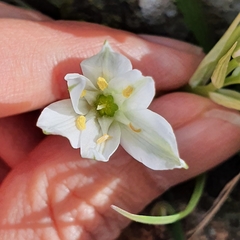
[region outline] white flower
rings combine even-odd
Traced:
[[[124,56],[113,51],[107,41],[100,52],[86,60],[82,61],[81,66],[83,75],[75,73],[65,75],[70,95],[70,99],[62,100],[51,104],[43,110],[38,120],[37,124],[45,133],[61,135],[68,138],[73,148],[81,148],[81,157],[104,161],[108,161],[110,157],[121,144],[124,149],[136,159],[151,169],[158,170],[187,167],[186,163],[180,159],[174,133],[169,123],[159,115],[147,109],[155,94],[155,86],[152,78],[142,76],[141,72],[132,68],[131,61]]]

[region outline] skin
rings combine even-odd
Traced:
[[[111,240],[116,238],[129,221],[112,210],[110,206],[113,204],[132,212],[137,213],[151,201],[172,186],[195,176],[215,166],[235,153],[240,148],[240,128],[228,122],[215,117],[211,114],[212,110],[220,110],[225,114],[237,114],[215,104],[209,100],[193,94],[176,92],[167,94],[164,93],[185,85],[203,57],[200,49],[189,44],[165,38],[133,34],[93,24],[72,22],[55,22],[41,14],[20,9],[0,3],[0,36],[0,55],[3,59],[0,63],[0,79],[1,83],[0,94],[0,156],[1,160],[0,169],[1,184],[0,189],[0,239],[7,240],[16,239],[87,240]],[[97,53],[106,39],[110,42],[111,46],[131,59],[134,67],[141,70],[144,75],[151,75],[155,79],[158,96],[149,107],[169,120],[175,131],[181,156],[189,166],[189,170],[155,171],[148,169],[133,159],[120,147],[107,164],[91,160],[81,159],[79,151],[71,148],[69,143],[65,138],[58,136],[43,136],[40,130],[35,127],[37,117],[43,107],[56,100],[68,97],[66,84],[62,77],[68,72],[80,72],[79,63],[85,58]]]

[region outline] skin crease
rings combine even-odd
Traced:
[[[209,100],[189,93],[170,93],[155,99],[150,107],[168,120],[175,130],[181,156],[189,166],[189,170],[153,171],[148,169],[133,159],[120,147],[107,164],[79,158],[79,150],[72,149],[67,139],[57,136],[43,136],[38,128],[34,127],[41,108],[54,101],[68,96],[63,76],[69,72],[80,72],[79,65],[81,60],[98,52],[104,40],[108,39],[114,49],[123,53],[132,60],[134,67],[141,70],[144,74],[153,76],[156,82],[157,91],[162,92],[172,90],[186,83],[202,58],[199,48],[174,40],[167,42],[165,38],[137,35],[87,23],[54,22],[40,14],[14,8],[1,3],[1,27],[0,54],[4,60],[0,62],[1,75],[0,104],[0,156],[2,160],[0,174],[3,181],[0,188],[0,239],[5,240],[31,239],[72,240],[111,240],[116,238],[129,221],[113,211],[110,207],[113,204],[132,212],[138,212],[152,200],[169,188],[215,166],[235,153],[240,147],[240,128],[218,118],[210,117],[206,114],[215,109],[223,110],[223,114],[233,113],[213,103]]]

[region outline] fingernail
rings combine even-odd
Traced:
[[[145,34],[139,34],[138,36],[150,42],[159,44],[181,51],[183,51],[197,55],[203,55],[203,51],[202,48],[195,45],[190,44],[182,41],[165,37],[149,35]]]

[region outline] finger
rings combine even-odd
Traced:
[[[2,87],[0,90],[0,100],[1,116],[5,116],[31,110],[42,107],[57,99],[67,97],[67,90],[65,81],[63,79],[66,74],[72,72],[80,72],[79,64],[82,60],[95,54],[99,51],[104,41],[108,40],[114,49],[121,52],[132,60],[134,68],[141,69],[144,75],[149,75],[154,77],[157,89],[162,91],[176,88],[186,83],[201,59],[199,55],[192,54],[185,51],[181,51],[157,44],[146,41],[133,34],[97,25],[85,23],[67,22],[32,22],[16,20],[5,20],[1,19],[1,37],[0,54],[4,60],[0,64],[1,69],[0,76]]]
[[[13,168],[26,157],[29,153],[43,138],[42,133],[40,129],[36,127],[36,122],[40,112],[30,112],[32,113],[27,113],[20,115],[3,118],[0,118],[0,156],[9,167]]]
[[[73,235],[78,239],[91,239],[108,240],[115,239],[119,232],[129,221],[111,210],[110,205],[114,204],[132,212],[138,212],[155,197],[174,184],[200,173],[215,165],[225,157],[229,156],[239,148],[240,129],[236,126],[218,119],[206,117],[205,112],[220,108],[208,100],[191,94],[175,93],[157,100],[151,107],[164,115],[177,128],[176,132],[179,142],[180,152],[190,166],[189,170],[159,171],[148,170],[141,164],[134,160],[121,149],[116,152],[111,160],[107,163],[81,159],[78,150],[71,149],[68,142],[60,137],[48,137],[34,150],[28,160],[20,165],[9,174],[0,191],[0,213],[2,217],[0,221],[0,236],[10,240],[16,237],[29,236],[33,239],[40,235],[51,235],[52,239],[71,239]],[[171,108],[166,111],[167,106]],[[179,123],[178,119],[184,122]],[[31,236],[29,232],[31,228]]]
[[[1,204],[0,213],[2,217],[0,220],[0,238],[11,240],[12,236],[28,240],[37,238],[37,236],[51,236],[51,240],[60,239],[64,239],[68,240],[73,239],[83,240],[92,239],[115,239],[119,233],[121,228],[127,224],[127,221],[119,216],[111,210],[110,206],[113,202],[118,205],[123,202],[134,201],[134,195],[140,196],[141,189],[148,189],[141,198],[141,201],[146,202],[157,194],[156,191],[148,188],[153,184],[153,180],[143,177],[146,175],[145,170],[141,165],[134,164],[134,161],[129,161],[130,157],[121,155],[117,157],[109,164],[81,159],[78,152],[71,149],[65,139],[58,137],[48,137],[33,154],[30,161],[24,162],[9,174],[0,191],[1,196],[0,203]],[[128,177],[135,171],[142,176],[142,180],[138,181],[139,188],[136,188],[136,175],[134,174],[132,179]],[[15,207],[15,214],[14,218],[8,219],[13,213],[13,207]],[[131,179],[134,184],[124,185]],[[11,190],[15,184],[15,191]],[[28,233],[28,229],[31,229],[31,234]],[[117,160],[121,165],[116,165]],[[3,221],[4,218],[9,220]]]
[[[29,20],[36,21],[51,20],[51,18],[44,15],[39,12],[32,10],[28,10],[10,5],[2,2],[0,2],[0,18],[12,18]]]

